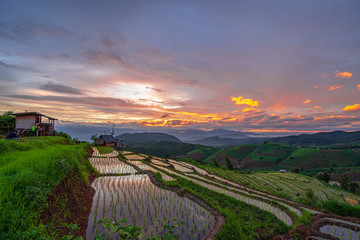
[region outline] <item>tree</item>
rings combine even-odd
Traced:
[[[219,167],[220,166],[216,158],[213,158],[214,166]]]
[[[319,172],[316,174],[316,178],[322,181],[323,181],[324,177],[324,173],[323,172]]]
[[[331,179],[331,177],[329,173],[325,172],[324,174],[323,181],[325,181],[326,183],[330,183],[329,182]]]
[[[359,185],[357,183],[353,182],[351,183],[350,184],[350,191],[354,193],[356,193],[357,189],[359,189]]]
[[[0,133],[3,134],[8,134],[8,132],[13,130],[15,128],[16,118],[15,116],[9,115],[13,113],[10,111],[9,111],[1,115],[0,116]]]
[[[226,165],[226,166],[229,170],[233,170],[234,168],[229,158],[227,157],[225,157]]]
[[[343,189],[348,190],[349,187],[351,183],[349,180],[348,176],[344,176],[340,181],[340,184]]]
[[[97,134],[95,134],[91,136],[91,141],[92,139],[94,144],[97,142],[95,141],[99,139],[98,138]]]

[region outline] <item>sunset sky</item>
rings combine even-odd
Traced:
[[[114,122],[122,126],[131,127],[145,126],[190,127],[205,129],[223,128],[246,131],[310,132],[340,130],[360,130],[360,1],[317,0],[301,1],[174,1],[165,0],[123,1],[9,1],[0,1],[0,113],[7,111],[37,111],[59,119],[61,125],[69,122],[88,123]]]

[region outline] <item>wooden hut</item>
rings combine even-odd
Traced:
[[[55,134],[54,126],[55,122],[56,119],[37,112],[26,112],[22,113],[15,113],[11,115],[17,116],[16,117],[16,122],[15,129],[19,130],[20,132],[31,131],[35,131],[36,136],[51,136]]]
[[[104,146],[115,147],[118,141],[118,139],[116,139],[111,135],[101,135],[96,142],[101,146]]]

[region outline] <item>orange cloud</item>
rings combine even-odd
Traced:
[[[360,84],[358,84],[357,87],[360,92]]]
[[[353,74],[349,72],[343,72],[335,71],[336,75],[335,73],[335,77],[340,78],[351,78]]]
[[[253,108],[246,108],[241,111],[246,112],[251,112],[257,109]]]
[[[354,111],[360,111],[360,104],[356,104],[352,105],[349,105],[344,108],[343,111],[351,112]]]
[[[305,104],[312,102],[312,100],[308,99],[302,102]]]
[[[312,88],[319,88],[319,85],[316,85]]]
[[[314,106],[314,109],[319,109],[317,110],[322,111],[322,108],[319,106]]]
[[[328,91],[333,91],[338,89],[342,87],[341,85],[335,84],[336,85],[329,86]]]
[[[241,96],[237,97],[233,97],[231,98],[233,102],[234,102],[238,105],[248,105],[252,107],[257,107],[259,103],[258,101],[251,99],[245,99]]]

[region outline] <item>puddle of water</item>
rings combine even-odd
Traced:
[[[127,220],[127,224],[132,224],[141,227],[145,226],[145,232],[147,238],[157,234],[164,232],[163,225],[169,224],[173,224],[173,217],[182,221],[186,224],[175,229],[175,234],[181,239],[187,240],[196,239],[201,239],[212,229],[214,222],[214,218],[211,213],[196,203],[186,198],[178,196],[176,193],[159,188],[152,184],[147,175],[130,175],[128,176],[104,177],[96,178],[92,185],[96,191],[94,196],[92,210],[89,219],[87,231],[87,239],[95,239],[96,235],[99,234],[116,239],[116,235],[108,232],[102,225],[96,223],[102,218],[122,220],[123,219]]]

